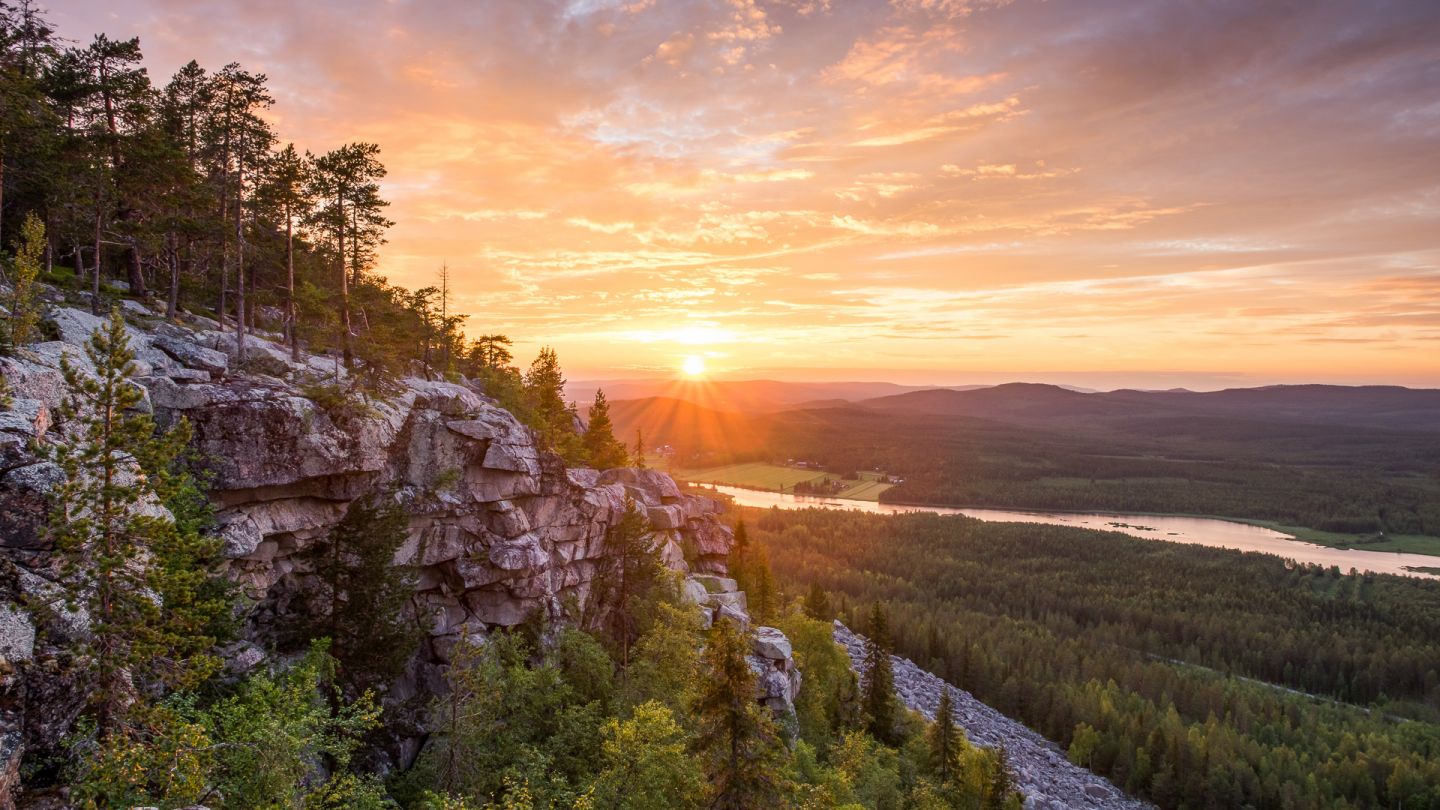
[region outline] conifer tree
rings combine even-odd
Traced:
[[[762,624],[772,624],[780,612],[781,595],[768,560],[768,556],[763,548],[756,548],[752,556],[749,575],[750,588],[753,592],[752,608],[756,621]]]
[[[626,466],[628,459],[626,449],[613,435],[613,425],[609,413],[609,407],[603,390],[596,390],[594,402],[589,411],[589,421],[582,439],[587,463],[592,467],[601,470]]]
[[[826,622],[831,621],[835,615],[829,600],[828,594],[818,582],[812,582],[803,603],[803,609],[806,615],[815,620]]]
[[[787,786],[782,770],[785,748],[773,718],[755,699],[757,677],[747,661],[748,643],[743,633],[728,621],[719,621],[712,630],[702,658],[702,685],[693,710],[697,727],[693,745],[711,786],[710,807],[719,810],[745,810],[782,805]]]
[[[8,328],[3,336],[3,342],[13,347],[25,345],[35,339],[41,313],[37,282],[41,269],[41,263],[46,244],[45,228],[43,222],[32,212],[27,214],[22,226],[18,249],[13,264],[10,299],[7,303],[9,311]]]
[[[570,412],[563,398],[566,383],[556,353],[548,346],[542,348],[524,376],[524,392],[530,416],[544,446],[552,450],[562,450],[566,439],[572,433],[573,425],[569,417]]]
[[[340,680],[357,694],[366,688],[380,685],[396,675],[419,643],[418,631],[406,608],[413,592],[413,573],[393,563],[395,552],[407,537],[407,515],[393,499],[383,496],[371,496],[352,503],[325,543],[316,545],[309,556],[318,578],[319,591],[311,621],[303,630],[309,638],[330,638],[330,653],[339,663]]]
[[[310,165],[308,190],[317,202],[310,216],[311,224],[331,237],[338,272],[339,306],[339,324],[343,357],[347,368],[352,367],[354,358],[351,291],[359,282],[361,273],[373,256],[373,247],[383,241],[383,229],[390,223],[380,213],[388,202],[380,198],[378,181],[387,173],[379,158],[379,146],[372,143],[351,143],[315,158]]]
[[[58,412],[62,438],[47,450],[65,476],[56,494],[51,529],[61,557],[68,602],[89,614],[90,636],[80,644],[78,660],[95,674],[96,684],[89,697],[101,737],[129,736],[138,730],[147,684],[193,685],[213,670],[214,658],[204,654],[211,640],[203,634],[211,618],[200,614],[214,603],[197,597],[205,578],[204,557],[216,549],[177,525],[162,505],[165,487],[179,484],[167,477],[188,431],[157,437],[151,417],[138,411],[142,391],[133,381],[134,366],[123,319],[116,310],[103,330],[97,329],[84,349],[93,373],[77,367],[63,354],[61,368],[68,392]]]
[[[876,601],[870,613],[862,667],[862,708],[865,714],[868,731],[878,740],[891,744],[895,743],[897,714],[892,665],[890,658],[891,643],[886,614],[880,603]]]
[[[309,218],[314,201],[311,195],[308,175],[313,159],[308,153],[302,157],[292,143],[270,157],[258,195],[262,205],[277,215],[284,225],[286,282],[285,321],[285,337],[291,351],[292,360],[299,362],[298,314],[296,301],[295,240],[297,226]]]
[[[949,784],[956,776],[956,769],[961,748],[957,739],[958,733],[953,717],[953,704],[950,688],[942,688],[940,700],[934,721],[931,726],[929,736],[932,772],[942,785]]]
[[[1010,771],[1009,758],[1006,749],[1002,743],[995,751],[988,785],[983,806],[985,810],[1001,810],[1019,804]]]
[[[638,427],[635,434],[635,442],[632,457],[634,460],[634,466],[638,469],[645,469],[647,465],[645,461],[645,447],[643,433]]]
[[[732,578],[736,580],[738,589],[748,593],[750,589],[750,576],[751,546],[748,531],[743,519],[738,521],[734,529],[734,538],[727,562],[727,569]]]
[[[630,647],[638,637],[641,617],[646,611],[646,603],[661,580],[664,569],[656,539],[646,515],[628,495],[621,519],[607,532],[606,543],[607,554],[591,590],[591,614],[601,622],[601,629],[618,651],[622,668],[628,666]]]

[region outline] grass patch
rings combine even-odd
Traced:
[[[801,469],[759,462],[754,462],[702,469],[677,469],[672,472],[675,477],[689,482],[735,486],[774,491],[792,491],[798,483],[818,484],[827,481],[838,481],[846,487],[836,493],[835,497],[878,502],[880,494],[893,486],[880,480],[883,474],[870,472],[862,473],[857,481],[846,481],[835,475],[821,471]]]
[[[1376,540],[1374,535],[1337,533],[1281,524],[1279,522],[1225,517],[1224,519],[1246,523],[1293,535],[1300,540],[1334,548],[1352,548],[1370,551],[1409,553],[1440,556],[1440,537],[1425,535],[1408,535],[1404,534],[1386,535],[1382,540]]]

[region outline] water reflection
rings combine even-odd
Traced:
[[[1417,554],[1331,548],[1301,541],[1281,532],[1237,522],[1208,518],[1087,513],[1044,512],[895,505],[839,498],[805,496],[728,486],[714,485],[706,488],[731,496],[738,505],[764,508],[777,507],[785,509],[822,508],[844,509],[879,514],[898,514],[923,512],[966,516],[989,522],[1020,522],[1070,526],[1119,532],[1137,537],[1272,554],[1305,563],[1340,567],[1341,571],[1357,570],[1433,579],[1440,577],[1409,569],[1423,567],[1440,567],[1440,558]]]

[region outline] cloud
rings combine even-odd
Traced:
[[[750,366],[868,364],[877,375],[949,364],[958,369],[1035,367],[1062,352],[1081,367],[1233,372],[1266,379],[1297,376],[1440,382],[1433,356],[1440,280],[1440,165],[1437,161],[1440,6],[1425,2],[1320,0],[1300,4],[1103,0],[1081,3],[963,0],[538,0],[522,3],[311,1],[70,0],[52,15],[66,37],[142,34],[151,75],[160,83],[193,56],[213,69],[233,60],[270,75],[280,136],[317,152],[361,138],[382,144],[394,227],[380,270],[396,283],[427,285],[445,261],[474,330],[513,332],[522,353],[550,342],[576,370],[668,364],[667,337],[633,344],[631,334],[670,335],[677,323],[704,320],[746,347],[731,359]]]

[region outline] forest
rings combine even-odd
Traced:
[[[764,549],[782,592],[798,596],[818,587],[846,622],[862,627],[869,605],[883,603],[893,618],[895,648],[903,654],[1062,745],[1074,760],[1163,807],[1440,807],[1440,589],[1432,583],[1400,577],[1347,575],[1274,557],[1152,541],[1067,527],[994,523],[931,515],[879,516],[829,510],[770,511],[739,510],[757,547]]]

